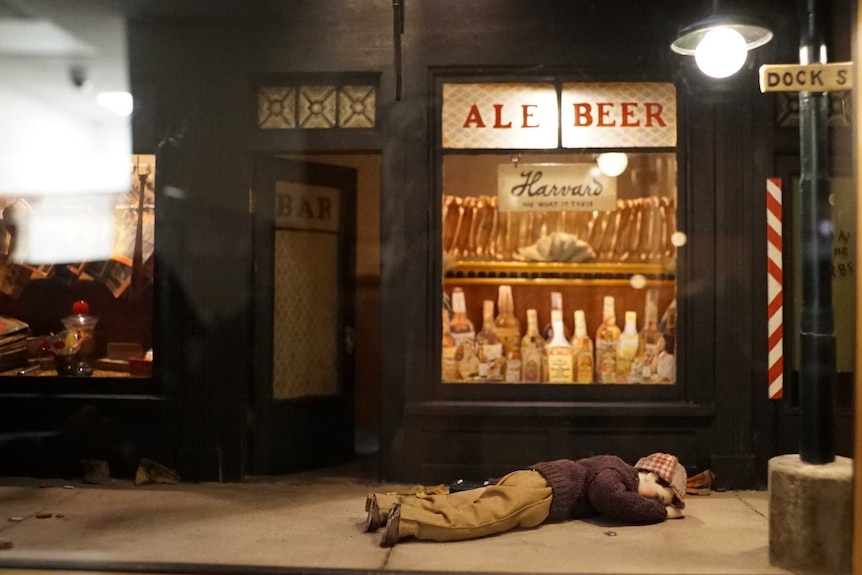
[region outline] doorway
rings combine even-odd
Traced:
[[[347,464],[354,473],[379,478],[380,377],[379,318],[380,270],[379,201],[380,163],[378,154],[329,154],[257,158],[254,169],[255,219],[255,371],[250,392],[251,414],[248,439],[248,473],[255,475],[282,473]]]

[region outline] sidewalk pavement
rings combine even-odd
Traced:
[[[365,495],[371,491],[395,491],[410,487],[337,476],[297,474],[230,484],[211,483],[135,486],[132,482],[116,480],[105,487],[61,480],[0,478],[0,541],[7,539],[13,547],[0,550],[0,573],[20,573],[19,569],[129,571],[157,573],[228,572],[259,572],[323,570],[393,572],[419,571],[512,573],[719,574],[757,574],[790,573],[768,565],[768,496],[766,492],[742,491],[687,497],[686,518],[651,526],[626,526],[597,521],[569,521],[467,542],[439,543],[405,540],[389,550],[378,546],[382,533],[363,533]]]

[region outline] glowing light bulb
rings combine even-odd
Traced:
[[[670,240],[672,244],[676,247],[680,247],[684,246],[687,242],[687,236],[684,232],[676,231],[671,236]]]
[[[706,33],[695,50],[695,60],[700,70],[705,74],[714,78],[725,78],[731,76],[741,69],[747,59],[747,49],[745,40],[741,34],[735,30],[725,27],[721,27],[713,29]]]
[[[600,171],[605,175],[610,177],[614,177],[618,176],[624,172],[627,166],[628,162],[627,154],[619,152],[613,152],[609,153],[601,153],[597,158],[597,163]]]
[[[641,289],[645,287],[647,282],[646,277],[641,274],[633,274],[630,279],[630,284],[632,288],[637,289]]]

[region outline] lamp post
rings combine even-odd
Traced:
[[[800,458],[807,463],[822,464],[834,461],[834,393],[836,361],[831,277],[832,225],[829,201],[830,189],[828,161],[828,94],[824,92],[803,92],[799,94],[801,176],[800,181],[802,304],[800,331],[801,361],[800,386],[800,413],[801,417]],[[827,57],[822,13],[819,0],[799,0],[801,25],[800,64],[826,63]]]

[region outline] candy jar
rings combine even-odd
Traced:
[[[44,339],[41,346],[45,351],[49,351],[53,354],[58,375],[65,376],[87,377],[92,375],[92,367],[81,358],[80,351],[85,340],[77,330],[66,330]]]
[[[72,307],[72,315],[66,317],[61,320],[66,330],[76,332],[80,335],[82,340],[79,355],[82,361],[88,362],[93,358],[95,343],[95,327],[98,322],[98,317],[90,315],[90,309],[88,303],[82,299],[74,303]]]

